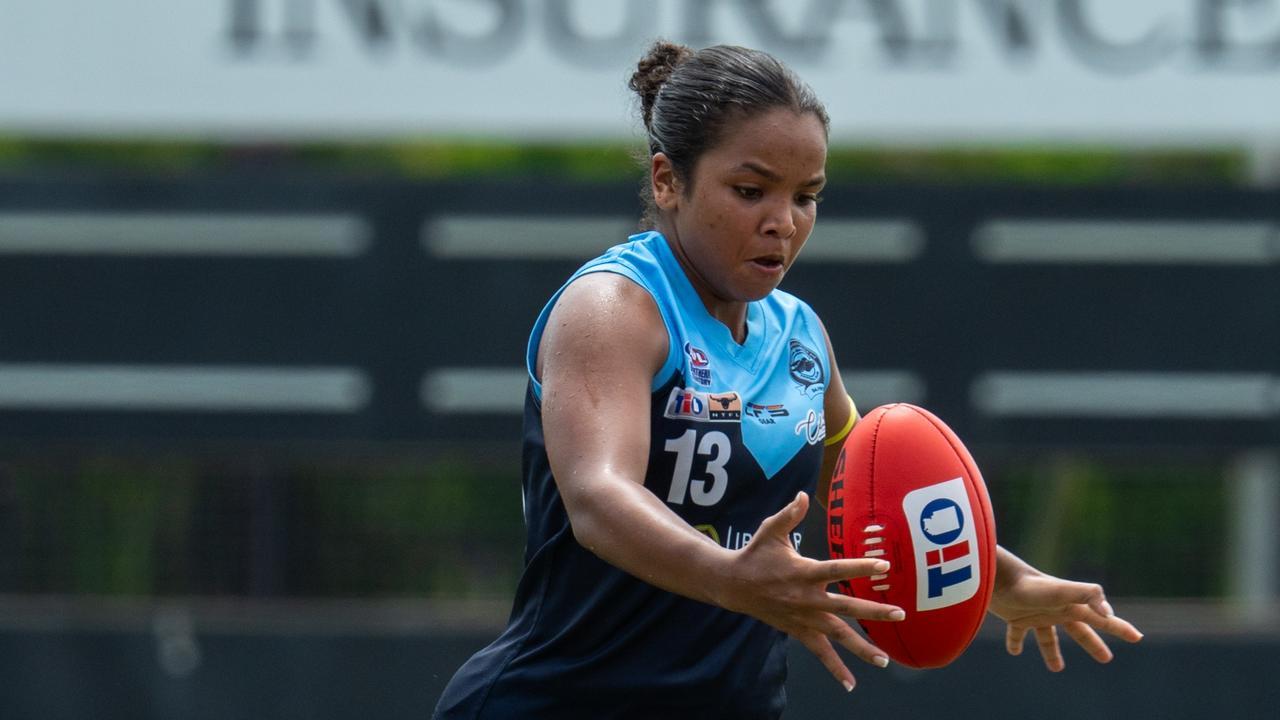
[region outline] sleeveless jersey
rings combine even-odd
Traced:
[[[786,635],[756,620],[656,588],[599,559],[576,542],[548,462],[542,435],[541,388],[533,372],[541,334],[562,287],[542,311],[528,343],[523,464],[524,511],[527,533],[524,570],[506,631],[459,670],[439,701],[436,718],[776,718],[785,703]],[[668,334],[669,356],[652,381],[650,451],[644,485],[684,520],[726,548],[742,548],[765,518],[781,509],[802,489],[812,494],[821,463],[825,429],[823,399],[830,363],[822,330],[811,308],[780,290],[748,305],[746,342],[736,344],[727,327],[709,315],[661,233],[638,234],[583,266],[568,282],[590,272],[615,272],[646,288],[658,305]]]

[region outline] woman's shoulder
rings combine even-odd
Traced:
[[[579,276],[592,272],[609,269],[622,272],[622,274],[648,276],[661,267],[658,244],[663,241],[661,234],[655,231],[650,231],[629,236],[626,241],[608,248],[599,255],[585,263],[575,275]]]
[[[566,286],[550,312],[539,356],[548,351],[554,356],[566,354],[580,361],[588,361],[586,370],[606,372],[620,363],[639,362],[655,370],[662,365],[669,352],[664,322],[649,292],[624,276],[610,272],[595,272],[579,276]]]
[[[775,289],[760,301],[767,311],[783,319],[797,317],[820,323],[820,320],[815,310],[803,299],[782,289]]]

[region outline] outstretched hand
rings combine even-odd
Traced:
[[[1108,663],[1114,657],[1098,630],[1131,643],[1138,642],[1144,636],[1133,625],[1115,615],[1100,585],[1068,581],[1045,574],[1031,567],[1002,548],[996,586],[989,610],[1007,623],[1006,648],[1011,655],[1021,655],[1027,633],[1033,632],[1047,668],[1054,673],[1065,668],[1057,629],[1058,625],[1094,659],[1101,663]]]
[[[886,560],[850,559],[819,561],[801,556],[792,544],[791,533],[804,519],[809,505],[808,496],[802,492],[778,513],[765,519],[746,547],[738,552],[721,604],[726,608],[752,616],[794,637],[819,659],[832,675],[849,691],[855,684],[854,677],[835,650],[832,641],[838,643],[868,663],[881,667],[888,666],[888,656],[852,628],[843,618],[896,621],[905,618],[905,613],[898,607],[828,592],[826,587],[833,582],[887,572],[889,564]]]

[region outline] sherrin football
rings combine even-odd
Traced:
[[[828,542],[832,558],[878,558],[892,563],[888,573],[841,582],[840,590],[847,595],[900,606],[907,614],[901,622],[860,621],[870,640],[900,664],[916,668],[937,668],[951,663],[968,647],[983,621],[991,597],[995,574],[996,538],[994,516],[982,476],[969,453],[951,429],[929,411],[904,403],[878,407],[859,420],[845,441],[835,469],[828,498]]]

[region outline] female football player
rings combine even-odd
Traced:
[[[857,419],[822,323],[805,303],[777,288],[814,227],[827,150],[828,116],[813,92],[772,56],[725,45],[696,51],[659,41],[640,62],[631,80],[648,134],[648,222],[651,228],[584,265],[549,301],[530,334],[522,486],[527,530],[526,564],[506,631],[459,670],[442,696],[436,718],[776,718],[784,709],[787,635],[811,651],[847,690],[855,683],[834,644],[881,668],[888,657],[851,628],[844,618],[901,621],[901,608],[827,592],[834,581],[885,573],[888,563],[872,559],[812,560],[797,553],[799,526],[814,494],[824,499],[840,443]],[[991,611],[1008,622],[1008,651],[1020,653],[1024,636],[1033,630],[1050,670],[1061,669],[1058,625],[1102,663],[1112,657],[1098,630],[1135,642],[1138,631],[1112,613],[1099,586],[1065,581],[1041,574],[1001,548]]]

